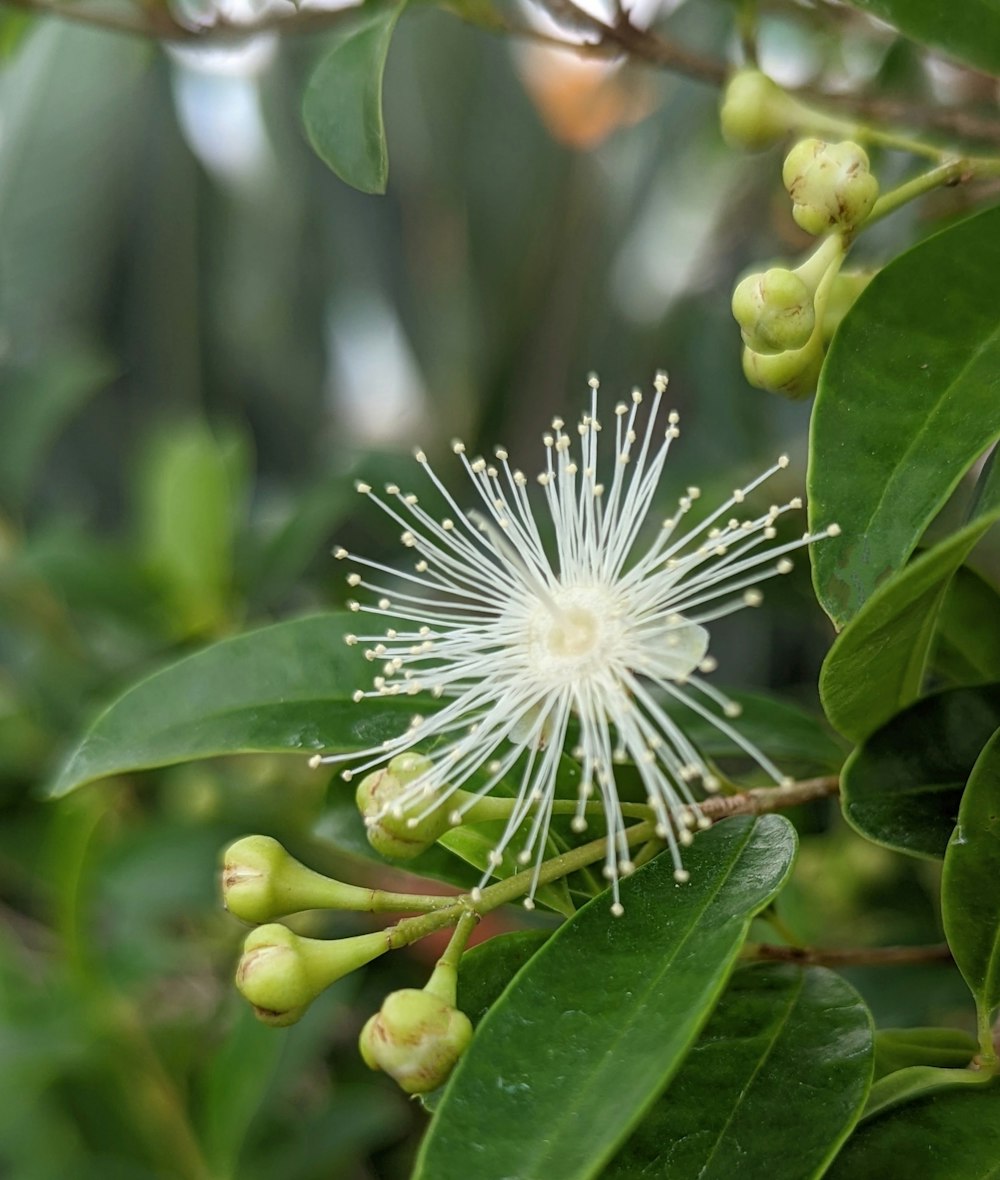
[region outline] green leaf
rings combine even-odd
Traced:
[[[4,439],[0,453],[0,498],[9,504],[20,505],[28,493],[46,450],[71,416],[84,402],[107,384],[115,374],[115,366],[110,357],[93,347],[76,346],[45,357],[33,371],[8,376],[0,385],[0,438]]]
[[[382,80],[391,37],[404,3],[390,4],[368,3],[362,22],[340,37],[315,69],[306,88],[302,111],[308,137],[317,154],[346,183],[366,193],[385,193],[388,173],[388,159],[382,110]]]
[[[839,328],[823,368],[812,420],[808,484],[811,528],[839,522],[841,535],[811,548],[815,588],[821,603],[839,629],[855,616],[876,588],[902,567],[928,526],[970,466],[1000,435],[1000,248],[1000,205],[944,230],[899,257],[875,277]],[[950,21],[957,6],[939,6],[944,18]]]
[[[871,1017],[862,999],[846,981],[827,969],[763,964],[738,971],[675,1079],[611,1166],[602,1173],[603,1180],[639,1180],[643,1177],[697,1177],[701,1180],[728,1180],[755,1163],[766,1166],[768,1180],[798,1180],[821,1175],[859,1117],[870,1085],[873,1047]]]
[[[844,735],[859,742],[916,698],[921,688],[937,615],[949,581],[979,539],[1000,516],[996,512],[969,525],[916,558],[881,585],[835,641],[822,666],[819,685],[821,698],[830,722]]]
[[[518,971],[528,962],[550,936],[549,931],[525,930],[493,936],[464,954],[461,960],[458,979],[457,1006],[476,1027],[502,994]],[[432,1112],[437,1109],[444,1092],[443,1086],[428,1094],[420,1096],[421,1106]]]
[[[927,1027],[923,1028],[880,1029],[875,1034],[875,1076],[877,1080],[891,1073],[916,1065],[952,1069],[959,1069],[969,1064],[978,1050],[978,1042],[965,1031],[950,1028]]]
[[[995,1180],[1000,1152],[1000,1087],[995,1084],[983,1088],[955,1089],[925,1097],[863,1122],[847,1142],[826,1175],[829,1180],[879,1180],[909,1174],[917,1180]]]
[[[987,515],[1000,506],[1000,463],[998,459],[1000,448],[994,447],[986,461],[976,483],[967,515],[969,519],[982,515]]]
[[[946,592],[938,617],[931,662],[934,669],[960,684],[971,684],[1000,680],[1000,592],[988,581],[969,567],[963,566],[957,571]]]
[[[240,753],[282,753],[309,754],[319,750],[351,751],[366,748],[404,731],[415,709],[412,700],[389,698],[362,709],[350,697],[355,686],[370,680],[371,669],[357,648],[346,646],[343,638],[357,620],[350,614],[325,614],[273,625],[215,644],[156,673],[131,688],[99,716],[50,789],[56,797],[102,777],[207,757]]]
[[[880,1079],[872,1087],[863,1117],[869,1119],[920,1098],[956,1087],[972,1085],[982,1085],[991,1081],[991,1075],[986,1071],[961,1068],[951,1068],[917,1065],[903,1068]]]
[[[799,706],[758,694],[729,691],[728,695],[741,707],[739,732],[785,769],[792,764],[804,773],[828,773],[837,771],[845,758],[845,751],[839,739],[829,729],[821,718]],[[681,705],[672,703],[665,709],[683,728],[685,734],[705,756],[714,759],[748,761],[745,751],[706,719]]]
[[[143,467],[140,489],[140,547],[150,573],[162,583],[176,631],[181,637],[220,630],[226,621],[232,589],[234,529],[244,494],[246,461],[245,448],[239,437],[218,438],[202,423],[195,421],[157,436]]]
[[[995,0],[963,0],[959,3],[949,4],[936,0],[849,0],[853,5],[896,27],[912,39],[993,74],[1000,74],[1000,7]]]
[[[540,949],[551,935],[547,930],[523,930],[494,936],[465,953],[461,960],[458,980],[457,1007],[467,1015],[474,1025],[478,1025],[518,972]]]
[[[942,917],[946,936],[957,964],[975,997],[982,1027],[989,1033],[989,1015],[1000,1003],[1000,891],[996,888],[1000,875],[1000,732],[999,728],[981,753],[970,775],[962,801],[955,830],[945,855],[942,883]]]
[[[754,821],[743,817],[721,823],[697,838],[685,857],[691,883],[677,886],[669,857],[660,856],[622,883],[623,918],[610,918],[606,893],[583,908],[555,934],[520,973],[484,1019],[473,1042],[453,1075],[420,1153],[414,1180],[499,1180],[503,1177],[545,1177],[575,1180],[596,1176],[673,1074],[718,999],[753,918],[777,893],[788,876],[795,851],[795,832],[785,818],[773,814]]]
[[[865,741],[846,762],[841,777],[841,799],[844,816],[857,831],[870,840],[902,852],[937,858],[943,857],[956,822],[965,785],[980,752],[1000,724],[1000,683],[978,688],[952,689],[930,696],[901,713]]]

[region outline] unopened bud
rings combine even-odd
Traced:
[[[257,1017],[266,1023],[279,1027],[295,1023],[314,999],[331,984],[377,957],[388,949],[385,931],[336,940],[320,940],[299,936],[281,924],[267,924],[248,934],[235,977],[236,987],[253,1006]]]
[[[366,821],[369,842],[379,853],[397,859],[410,859],[428,848],[453,825],[450,817],[455,805],[455,794],[436,782],[430,773],[434,767],[430,758],[412,752],[395,756],[385,769],[369,774],[360,782],[356,795],[357,807]],[[413,783],[426,776],[425,783],[414,788]]]
[[[840,323],[862,292],[872,280],[877,272],[873,270],[851,272],[842,272],[837,275],[830,287],[822,320],[822,335],[825,342],[830,341]]]
[[[818,338],[814,338],[805,348],[773,354],[760,353],[746,347],[743,352],[743,370],[748,382],[758,388],[781,394],[795,400],[806,397],[815,390],[824,355],[822,345]]]
[[[435,994],[415,989],[402,989],[387,996],[380,1010],[365,1024],[359,1039],[360,1052],[369,1069],[386,1071],[408,1094],[427,1093],[443,1084],[471,1040],[473,1031],[470,1019],[446,1000]]]
[[[786,158],[783,169],[783,182],[793,201],[793,217],[802,228],[811,234],[821,234],[831,229],[850,230],[860,224],[869,213],[878,196],[879,184],[870,171],[867,154],[858,144],[848,141],[834,144],[810,137],[796,144]]]
[[[732,312],[740,326],[744,343],[756,352],[773,353],[804,348],[810,338],[815,326],[814,293],[798,274],[785,268],[773,267],[765,272],[749,275],[738,284],[732,297]]]
[[[277,840],[263,835],[253,835],[235,842],[225,851],[222,878],[223,901],[227,909],[237,917],[250,923],[265,923],[286,915],[309,909],[372,910],[372,891],[347,884],[314,872],[291,856]]]
[[[744,69],[733,75],[723,92],[720,119],[723,137],[731,147],[753,151],[762,150],[778,142],[797,125],[800,106],[773,81],[757,69]]]

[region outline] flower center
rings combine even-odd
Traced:
[[[545,636],[545,643],[552,655],[562,659],[576,659],[585,655],[597,646],[599,640],[600,626],[599,620],[591,610],[579,605],[572,605],[560,611],[558,616],[551,621]]]

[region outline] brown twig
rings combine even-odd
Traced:
[[[835,795],[839,792],[839,778],[835,774],[794,782],[786,786],[753,789],[726,796],[713,797],[699,803],[699,810],[705,816],[714,821],[734,815],[762,815]]]
[[[762,943],[749,943],[744,947],[743,958],[755,961],[767,961],[788,962],[804,965],[847,966],[874,965],[885,966],[924,963],[944,963],[954,961],[948,944],[936,944],[925,946],[904,946],[845,948],[814,948],[787,946]]]

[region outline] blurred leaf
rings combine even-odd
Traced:
[[[146,72],[156,50],[138,38],[122,37],[57,21],[36,22],[3,72],[4,135],[0,144],[0,247],[3,259],[3,282],[0,286],[0,318],[14,362],[22,364],[58,344],[68,334],[98,336],[100,313],[105,307],[111,258],[135,189],[140,126],[148,90]]]
[[[839,629],[855,616],[877,587],[899,572],[924,531],[973,462],[1000,436],[1000,328],[995,311],[1000,304],[1000,205],[932,236],[885,267],[865,290],[836,333],[823,369],[812,420],[808,484],[811,527],[836,519],[842,535],[810,548],[815,585],[820,602]],[[928,1],[949,21],[952,10]]]
[[[482,1022],[473,1043],[453,1074],[418,1158],[414,1180],[554,1176],[567,1180],[595,1177],[670,1078],[717,1001],[754,915],[776,895],[790,872],[795,850],[795,832],[784,817],[726,820],[697,838],[685,857],[691,883],[677,886],[669,857],[658,857],[622,883],[623,918],[609,918],[607,893],[590,903],[560,928],[515,979]]]
[[[85,400],[106,385],[114,375],[115,367],[111,357],[96,348],[82,345],[75,348],[66,348],[44,358],[35,369],[7,375],[0,385],[0,471],[0,500],[19,507],[26,498],[46,450],[66,422]]]
[[[994,447],[983,466],[975,485],[968,513],[968,519],[988,514],[1000,505],[1000,463],[998,459],[1000,448]]]
[[[348,515],[357,495],[346,474],[339,473],[306,491],[291,503],[283,520],[266,541],[259,543],[248,562],[249,568],[244,574],[247,595],[256,603],[272,603],[286,593],[311,562],[328,550],[331,530]]]
[[[946,592],[938,617],[931,657],[932,667],[961,685],[1000,680],[1000,594],[994,585],[970,568],[963,566],[957,571]]]
[[[858,1118],[869,1090],[872,1068],[872,1028],[870,1015],[860,996],[837,974],[822,968],[764,965],[737,970],[706,1026],[669,1087],[618,1156],[601,1175],[606,1180],[628,1180],[670,1176],[720,1180],[740,1175],[750,1161],[767,1161],[768,1180],[800,1180],[821,1175]]]
[[[994,0],[966,0],[954,5],[942,5],[939,0],[849,0],[853,5],[894,26],[913,39],[994,75],[1000,73],[1000,10]]]
[[[920,555],[881,584],[837,638],[823,663],[820,676],[820,695],[829,720],[843,735],[860,741],[915,699],[921,688],[937,616],[950,579],[977,542],[1000,516],[1000,510],[971,524]]]
[[[888,1177],[910,1174],[922,1180],[988,1180],[996,1176],[997,1161],[1000,1156],[1000,1086],[995,1084],[988,1087],[941,1093],[922,1098],[862,1123],[848,1141],[827,1173],[828,1180],[884,1180]]]
[[[224,1041],[211,1058],[200,1090],[198,1108],[206,1159],[213,1172],[219,1175],[235,1175],[240,1150],[250,1125],[272,1081],[273,1071],[285,1047],[283,1038],[274,1034],[274,1030],[262,1025],[245,1005],[241,1005]]]
[[[960,806],[957,825],[945,855],[942,879],[942,917],[945,933],[957,965],[975,997],[982,1028],[988,1032],[991,1012],[1000,1005],[1000,893],[996,887],[1000,876],[1000,732],[1000,727],[983,750],[971,772]]]
[[[979,1050],[978,1042],[969,1034],[959,1029],[929,1027],[923,1028],[881,1029],[875,1033],[875,1080],[896,1071],[916,1065],[955,1069],[966,1067]]]
[[[366,193],[385,193],[388,174],[388,159],[382,110],[382,80],[391,37],[406,0],[399,0],[389,4],[368,0],[361,23],[339,37],[311,75],[304,96],[302,113],[309,140],[321,159],[346,183]]]
[[[56,797],[102,777],[202,758],[234,753],[278,753],[311,754],[319,750],[349,751],[367,748],[403,731],[414,712],[413,700],[392,697],[360,709],[351,698],[354,687],[370,677],[370,667],[356,647],[348,647],[343,640],[356,619],[349,614],[324,614],[273,625],[220,642],[167,667],[130,688],[100,715],[50,789]]]
[[[863,1116],[866,1120],[918,1099],[956,1087],[982,1085],[990,1082],[991,1076],[988,1072],[963,1068],[946,1068],[923,1065],[916,1065],[903,1068],[882,1078],[873,1085]]]
[[[204,424],[195,421],[156,436],[140,475],[140,547],[150,572],[162,583],[176,630],[181,637],[220,630],[228,618],[232,590],[234,529],[245,495],[247,457],[243,441],[233,434],[217,438]]]
[[[925,698],[901,713],[869,737],[848,759],[841,776],[842,811],[850,824],[866,838],[902,852],[938,858],[943,857],[957,819],[965,784],[984,746],[1000,724],[1000,683],[976,688],[951,689]]]
[[[759,694],[729,691],[728,695],[741,706],[738,729],[741,734],[779,764],[791,763],[808,773],[829,773],[838,770],[846,755],[845,748],[821,718],[799,706]],[[746,752],[717,727],[703,717],[672,701],[665,706],[666,712],[681,724],[685,734],[704,755],[713,759],[747,759]]]

